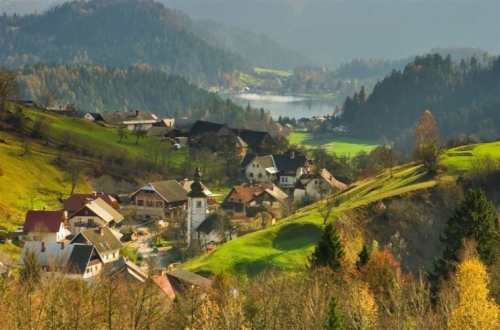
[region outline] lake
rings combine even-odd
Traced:
[[[265,95],[261,94],[242,93],[220,93],[220,96],[224,99],[228,99],[241,106],[246,107],[249,102],[252,108],[263,108],[271,113],[272,117],[276,119],[280,116],[294,117],[298,119],[302,117],[306,117],[309,118],[315,115],[332,115],[336,105],[340,105],[338,99],[310,98],[294,96]]]

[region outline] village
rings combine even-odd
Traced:
[[[57,274],[91,282],[99,276],[113,277],[125,275],[135,281],[142,282],[149,278],[154,280],[159,290],[172,299],[188,285],[210,285],[210,280],[177,267],[185,260],[210,251],[235,238],[271,226],[295,212],[301,203],[311,203],[348,187],[323,168],[317,168],[304,150],[290,149],[280,153],[265,153],[274,142],[273,136],[267,132],[228,127],[228,125],[199,120],[189,124],[169,118],[161,120],[146,111],[102,113],[85,113],[83,119],[108,127],[119,127],[169,141],[174,150],[181,148],[196,148],[203,144],[224,143],[226,152],[231,153],[239,163],[239,175],[245,182],[232,186],[226,194],[213,193],[202,181],[200,166],[188,178],[147,183],[138,189],[121,195],[93,191],[71,194],[64,202],[62,209],[50,210],[45,207],[41,210],[32,209],[27,211],[23,227],[9,234],[9,239],[23,248],[17,264],[24,267],[29,254],[33,255],[38,266],[45,275]],[[15,266],[15,263],[4,262],[1,269],[5,278]],[[44,110],[55,115],[66,115],[65,109]]]

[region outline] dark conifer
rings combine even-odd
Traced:
[[[339,235],[336,228],[332,222],[329,222],[324,229],[323,234],[318,243],[313,253],[309,259],[310,265],[313,267],[328,267],[334,270],[340,269],[342,263],[342,259],[345,254],[343,246]]]

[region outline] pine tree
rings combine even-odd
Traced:
[[[356,266],[358,270],[362,268],[363,266],[367,264],[370,259],[371,255],[366,244],[364,244],[362,249],[358,255],[358,261],[356,262]]]
[[[484,193],[481,189],[470,189],[462,202],[457,205],[454,211],[448,218],[445,225],[444,233],[440,236],[440,240],[444,243],[444,248],[441,257],[436,260],[435,265],[435,274],[431,275],[431,280],[437,280],[441,277],[447,278],[451,270],[450,265],[455,262],[459,262],[459,253],[463,248],[463,239],[471,239],[475,240],[478,254],[482,262],[489,266],[496,260],[496,243],[499,237],[498,229],[496,227],[496,220],[494,215],[495,209],[492,203],[488,201]]]
[[[345,253],[341,240],[336,228],[332,222],[329,222],[324,229],[323,234],[309,260],[312,267],[328,267],[334,270],[340,269],[341,265],[341,261]]]
[[[340,330],[344,329],[343,315],[342,314],[339,307],[338,300],[335,294],[331,297],[330,301],[328,314],[324,329],[327,330]]]

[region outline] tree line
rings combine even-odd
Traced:
[[[352,96],[347,97],[343,105],[343,114],[339,120],[349,125],[354,134],[377,139],[383,136],[392,139],[405,136],[405,129],[411,129],[426,108],[434,114],[443,138],[447,139],[461,135],[474,135],[483,140],[492,140],[498,138],[500,122],[495,114],[500,102],[497,91],[500,87],[500,57],[490,58],[487,52],[481,62],[475,55],[459,62],[452,62],[450,55],[444,58],[438,54],[418,56],[401,71],[393,70],[391,74],[375,85],[372,93],[368,95],[363,88]]]

